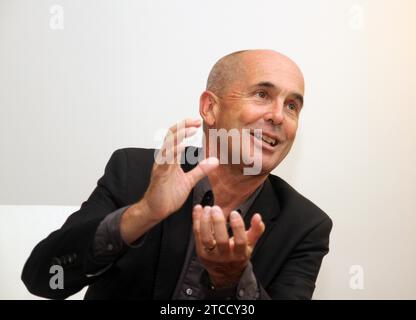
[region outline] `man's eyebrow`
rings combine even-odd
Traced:
[[[267,81],[262,81],[252,86],[253,88],[258,87],[262,87],[269,88],[277,90],[278,88],[276,85],[271,82]],[[293,93],[290,95],[294,96],[295,99],[299,100],[302,105],[303,105],[304,101],[303,95],[302,95],[299,93]]]
[[[292,94],[295,98],[296,99],[300,101],[301,105],[303,105],[304,101],[303,96],[301,94],[297,93],[294,93]]]

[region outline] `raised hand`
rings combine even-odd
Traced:
[[[195,134],[198,128],[201,124],[200,120],[187,119],[178,124],[171,127],[166,137],[163,145],[156,157],[152,172],[150,184],[144,196],[147,205],[155,218],[159,219],[163,219],[180,208],[184,203],[192,189],[200,179],[218,166],[219,162],[217,158],[209,158],[202,161],[192,170],[186,173],[182,169],[180,163],[181,155],[185,147],[183,143],[184,139]]]
[[[133,205],[123,214],[120,225],[120,232],[125,242],[130,243],[135,241],[152,227],[176,211],[183,205],[192,189],[200,179],[218,166],[219,162],[217,158],[208,158],[203,160],[194,168],[190,171],[185,173],[180,164],[181,154],[185,148],[183,141],[185,138],[194,135],[201,124],[200,120],[187,119],[178,124],[171,127],[166,137],[163,145],[155,157],[155,162],[152,169],[150,184],[143,197],[139,202]]]

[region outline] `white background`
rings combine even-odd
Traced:
[[[186,117],[198,116],[198,101],[210,69],[218,58],[235,50],[254,48],[269,48],[281,51],[296,61],[304,72],[306,84],[305,106],[302,112],[297,139],[291,153],[275,172],[329,214],[334,222],[329,255],[325,258],[317,284],[315,299],[416,299],[415,204],[416,122],[416,46],[414,40],[416,1],[372,0],[218,1],[119,1],[99,0],[43,1],[0,0],[0,244],[0,298],[29,298],[19,279],[24,260],[35,244],[63,222],[64,218],[86,199],[100,176],[109,157],[115,149],[129,146],[156,147],[161,143],[155,138],[172,124]],[[61,5],[64,16],[63,29],[50,29],[52,5]],[[363,289],[352,289],[350,267],[360,265],[363,272]]]

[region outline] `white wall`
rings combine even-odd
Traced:
[[[416,47],[414,39],[416,2],[410,0],[266,1],[124,1],[96,0],[46,1],[0,0],[0,204],[16,206],[31,205],[79,205],[90,194],[113,149],[129,146],[157,147],[156,133],[185,117],[198,115],[198,99],[212,64],[220,57],[232,51],[248,48],[272,48],[283,52],[298,62],[305,74],[306,93],[297,140],[291,153],[276,172],[328,213],[334,221],[330,254],[325,258],[315,297],[357,299],[416,298],[416,255],[413,245],[416,241],[415,195],[412,187],[416,178],[416,150],[415,145]],[[18,248],[34,244],[40,235],[15,212],[2,209],[2,231],[6,220],[7,228],[1,239],[1,261],[10,261],[9,269],[21,269],[23,258]],[[64,29],[50,29],[50,7],[60,4],[64,15]],[[352,290],[350,267],[360,265],[364,272],[364,289]],[[7,298],[14,288],[0,286],[0,298]],[[35,209],[34,216],[52,229],[46,217]],[[8,243],[10,233],[18,235],[19,243]],[[7,274],[1,265],[0,274]]]

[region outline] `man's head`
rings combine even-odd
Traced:
[[[208,136],[208,129],[223,129],[227,130],[236,129],[241,133],[245,129],[251,132],[255,129],[261,129],[264,137],[247,136],[246,145],[250,145],[252,150],[256,148],[260,151],[262,168],[260,174],[267,174],[272,170],[283,160],[290,150],[296,135],[299,115],[303,104],[304,86],[304,81],[302,73],[296,64],[289,58],[277,52],[270,50],[247,50],[233,53],[222,58],[214,65],[208,78],[206,91],[202,93],[200,100],[200,113],[204,121],[204,133]],[[244,143],[240,143],[240,150],[233,150],[231,145],[226,151],[229,155],[237,151],[242,155],[249,152],[248,148],[243,148]],[[252,151],[246,158],[254,155]]]

